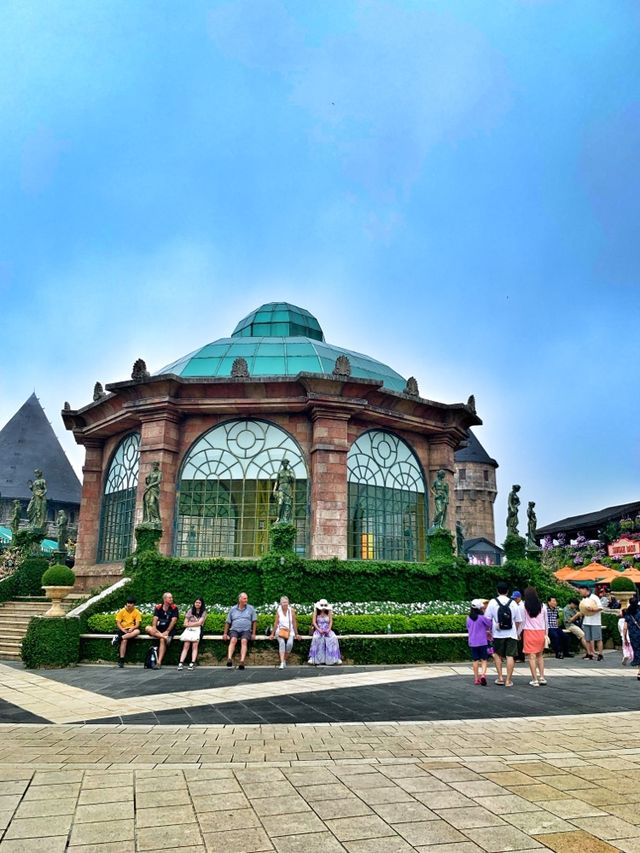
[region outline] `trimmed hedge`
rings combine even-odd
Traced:
[[[15,586],[13,595],[22,596],[42,596],[43,594],[41,579],[43,574],[47,569],[50,564],[47,558],[34,556],[26,558],[21,564],[14,575],[15,579]]]
[[[48,568],[44,573],[41,580],[43,587],[50,586],[59,586],[72,587],[75,583],[75,573],[65,565],[57,564]]]
[[[21,656],[26,667],[31,669],[46,667],[65,667],[77,664],[79,660],[80,642],[80,620],[76,618],[50,618],[37,616],[31,619],[25,636],[22,642]]]
[[[339,615],[334,617],[333,627],[338,634],[384,634],[390,626],[390,633],[457,633],[466,631],[466,617],[462,615],[422,615],[409,616],[391,614],[387,615]],[[96,633],[115,633],[115,615],[106,613],[92,615],[87,622],[89,630]],[[225,618],[224,614],[208,614],[204,627],[205,633],[219,634],[223,632]],[[263,613],[258,615],[257,631],[262,634],[273,625],[274,614]],[[311,629],[311,615],[299,615],[297,619],[299,632],[306,635]],[[152,623],[152,614],[143,614],[141,624],[143,628]],[[181,614],[179,625],[181,626],[185,614]]]
[[[611,591],[630,592],[636,592],[636,585],[629,577],[621,576],[613,579],[610,585]]]

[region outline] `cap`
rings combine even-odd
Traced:
[[[520,591],[516,590],[514,591],[513,591],[511,595],[511,599],[514,600],[518,598],[522,598],[522,595]]]
[[[484,608],[484,600],[478,598],[471,600],[471,606],[476,609],[481,610]]]

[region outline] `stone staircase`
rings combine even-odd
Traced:
[[[9,660],[20,660],[20,653],[22,640],[25,635],[30,621],[33,616],[41,616],[50,608],[51,602],[44,597],[16,597],[15,599],[0,604],[0,659]],[[86,596],[79,594],[70,594],[62,603],[63,608],[67,611],[78,605]]]

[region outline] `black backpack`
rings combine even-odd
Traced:
[[[145,660],[144,664],[144,668],[154,669],[157,664],[157,650],[155,646],[151,646],[148,651]]]
[[[513,621],[510,601],[506,604],[501,603],[499,599],[496,598],[496,602],[498,606],[497,615],[498,628],[501,630],[511,630],[513,626]]]

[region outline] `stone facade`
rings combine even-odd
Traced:
[[[484,537],[495,544],[494,503],[497,495],[496,468],[493,464],[474,462],[458,462],[455,467],[455,507],[456,519],[462,522],[466,539]]]

